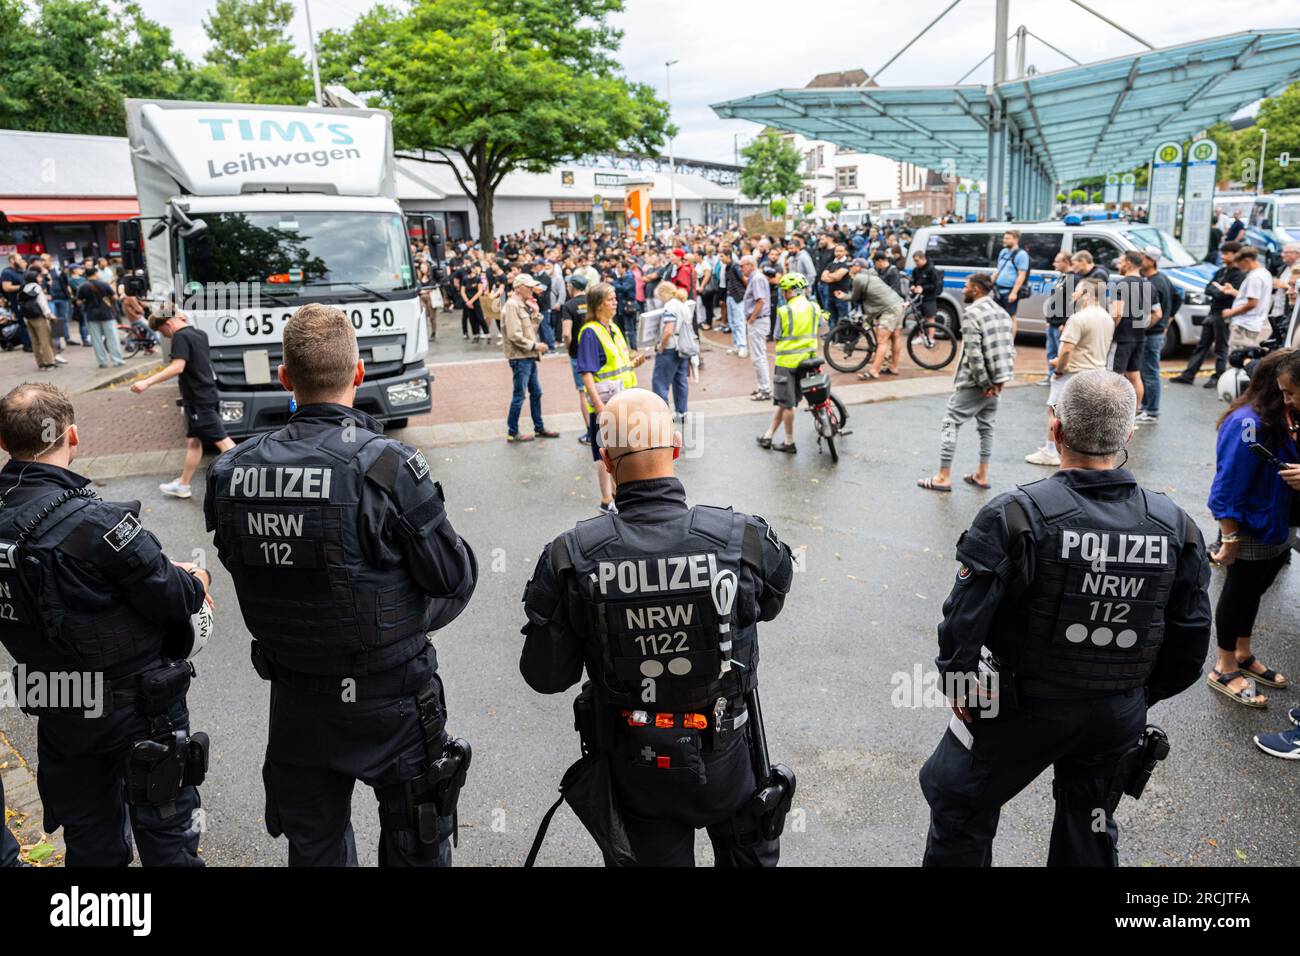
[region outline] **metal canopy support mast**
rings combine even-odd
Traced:
[[[1006,137],[1003,102],[999,87],[1007,78],[1007,45],[1009,14],[1009,0],[996,0],[994,67],[993,83],[990,89],[990,116],[988,161],[987,219],[995,222],[1005,215]]]

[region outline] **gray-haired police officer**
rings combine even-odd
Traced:
[[[1201,533],[1189,516],[1164,495],[1144,489],[1115,462],[1132,432],[1135,398],[1132,386],[1121,376],[1099,369],[1072,376],[1056,406],[1052,432],[1062,457],[1062,471],[991,500],[957,544],[960,569],[940,625],[938,666],[955,700],[950,728],[919,774],[932,815],[925,855],[926,865],[989,865],[1000,808],[1049,766],[1054,766],[1055,819],[1047,864],[1117,866],[1115,806],[1128,783],[1125,770],[1143,753],[1148,706],[1183,691],[1198,678],[1209,640],[1208,563]],[[984,692],[964,696],[959,689],[979,686],[980,671],[990,676]]]
[[[382,435],[382,425],[351,406],[365,375],[352,324],[339,309],[313,304],[300,308],[285,325],[279,379],[300,407],[286,425],[223,454],[210,466],[204,510],[222,562],[231,573],[252,644],[253,667],[271,684],[269,741],[263,772],[267,795],[267,829],[274,836],[288,836],[290,865],[356,866],[357,858],[350,818],[351,796],[357,779],[374,788],[380,804],[380,865],[449,866],[456,802],[470,759],[468,744],[445,734],[446,708],[430,633],[451,623],[466,606],[477,582],[475,554],[451,527],[442,492],[421,452]]]
[[[14,658],[27,714],[38,717],[38,781],[47,833],[63,826],[68,866],[127,866],[132,860],[132,833],[144,866],[201,866],[198,785],[206,769],[207,738],[189,734],[185,696],[193,671],[185,658],[193,639],[189,620],[202,607],[210,580],[206,571],[167,560],[156,537],[140,525],[138,501],[123,506],[102,501],[88,488],[89,480],[68,469],[79,441],[71,399],[52,384],[22,384],[0,399],[0,445],[12,455],[0,472],[0,641]],[[35,692],[40,688],[61,690],[57,700]]]
[[[611,398],[602,414],[602,457],[616,478],[618,513],[582,521],[544,549],[525,592],[526,625],[520,669],[529,686],[541,693],[562,693],[580,680],[585,666],[589,680],[575,707],[587,757],[567,773],[561,790],[596,838],[609,865],[694,865],[694,831],[707,827],[718,865],[775,866],[779,857],[779,832],[793,792],[794,778],[784,767],[768,767],[756,692],[758,655],[756,624],[779,615],[792,580],[792,556],[763,519],[711,506],[688,507],[673,464],[677,451],[671,412],[664,401],[645,389],[628,389]],[[613,817],[615,833],[597,831]]]

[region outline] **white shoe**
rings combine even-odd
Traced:
[[[1150,413],[1142,412],[1135,417],[1135,422],[1145,424],[1157,423],[1159,420],[1158,416],[1151,415]]]
[[[1031,464],[1058,467],[1060,464],[1060,458],[1058,453],[1049,450],[1045,448],[1040,448],[1025,457],[1025,461]]]
[[[55,355],[54,362],[59,365],[68,365],[67,360],[61,356]]]
[[[739,357],[743,358],[748,357],[748,352],[746,348],[741,348],[737,353]]]
[[[183,499],[188,499],[192,497],[191,487],[187,484],[182,484],[179,479],[159,485],[159,491],[166,495]]]

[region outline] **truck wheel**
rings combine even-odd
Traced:
[[[955,308],[950,303],[940,300],[937,304],[937,315],[933,321],[938,321],[946,325],[960,340],[961,336],[960,322]]]

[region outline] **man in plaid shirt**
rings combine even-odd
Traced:
[[[918,486],[926,490],[951,492],[950,471],[955,452],[958,431],[965,422],[974,416],[980,439],[980,464],[974,474],[966,474],[963,479],[968,484],[985,489],[989,488],[988,470],[992,449],[993,425],[1003,385],[1012,379],[1015,353],[1011,318],[993,297],[994,281],[988,273],[975,273],[968,278],[964,290],[965,311],[962,320],[963,347],[942,427],[940,466],[936,475],[918,481]]]

